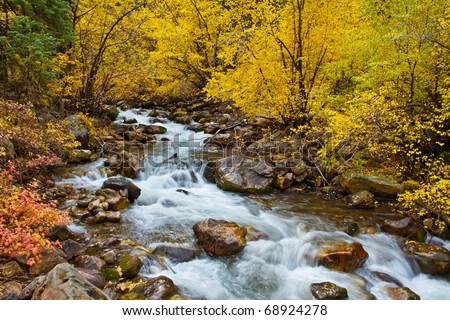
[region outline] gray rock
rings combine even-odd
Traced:
[[[67,239],[69,240],[62,241],[61,244],[67,260],[71,260],[72,258],[81,254],[84,250],[84,248],[82,244],[71,239]]]
[[[67,263],[63,263],[54,267],[46,276],[42,284],[37,287],[32,297],[32,300],[109,300],[109,297],[98,288],[85,279],[74,267]]]
[[[219,187],[225,191],[229,191],[251,193],[263,193],[271,191],[276,181],[276,167],[271,163],[261,158],[253,159],[240,156],[232,156],[219,160],[216,164],[216,174],[215,179]]]
[[[107,188],[112,189],[117,191],[126,190],[127,190],[128,194],[128,199],[132,202],[137,199],[140,195],[141,193],[141,189],[135,185],[132,181],[126,178],[122,177],[115,177],[107,179],[104,183],[103,182],[102,189]]]
[[[22,300],[31,300],[32,297],[35,291],[44,281],[46,277],[44,276],[41,276],[37,277],[28,285],[20,292],[19,297]]]
[[[97,287],[97,288],[102,289],[104,288],[107,282],[105,278],[102,273],[98,270],[87,269],[81,268],[77,268],[77,271],[88,281]]]
[[[97,257],[88,255],[83,255],[75,258],[74,262],[73,262],[75,267],[78,268],[94,270],[100,270],[106,266],[106,262],[101,259]]]

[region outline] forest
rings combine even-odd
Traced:
[[[71,220],[67,212],[56,210],[57,204],[44,193],[53,182],[48,181],[54,167],[65,166],[77,150],[86,149],[101,153],[110,123],[116,116],[110,106],[126,104],[135,107],[157,106],[172,111],[174,107],[200,103],[211,111],[232,109],[241,121],[264,121],[266,129],[260,140],[270,141],[276,132],[281,141],[300,140],[308,162],[322,179],[315,188],[331,186],[331,181],[349,168],[371,173],[379,173],[405,182],[405,191],[395,199],[397,206],[409,208],[408,214],[433,234],[445,239],[450,237],[450,0],[256,0],[0,0],[0,257],[25,256],[29,266],[41,260],[42,249],[60,245],[48,236],[52,226]],[[89,143],[81,141],[68,128],[67,117],[77,115],[89,132]]]

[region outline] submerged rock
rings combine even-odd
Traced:
[[[247,233],[247,229],[238,225],[234,222],[232,222],[221,220],[207,219],[195,224],[193,228],[199,244],[209,256],[227,256],[236,254],[243,250],[246,244],[246,240],[245,237]]]
[[[32,300],[109,300],[108,296],[99,289],[84,278],[74,267],[67,263],[63,263],[54,267],[47,275],[41,284],[36,289],[32,297]]]
[[[361,266],[362,266],[369,256],[360,243],[354,242],[355,243],[344,244],[340,244],[329,247],[323,249],[318,252],[317,257],[318,264],[337,271],[348,272],[352,272]]]
[[[122,177],[115,177],[107,179],[104,183],[103,182],[102,189],[109,188],[107,189],[112,189],[118,191],[127,190],[127,195],[129,200],[132,202],[137,199],[140,195],[141,193],[141,189],[135,185],[132,181],[126,178]]]
[[[349,207],[353,208],[362,209],[372,209],[376,208],[377,204],[375,200],[375,198],[373,194],[366,190],[363,190],[356,193],[349,195],[346,199],[346,201]]]
[[[193,260],[200,255],[200,250],[193,248],[187,248],[179,247],[168,245],[159,245],[154,249],[153,253],[159,255],[167,256],[171,261],[178,262],[185,262]]]
[[[450,272],[450,251],[443,247],[438,245],[423,243],[417,241],[409,240],[405,242],[406,246],[406,250],[413,255],[415,259],[424,273],[435,275],[442,275]]]
[[[348,298],[348,294],[346,289],[335,284],[330,282],[325,282],[321,283],[314,283],[310,285],[311,292],[316,299],[321,300],[342,300]]]
[[[340,183],[344,190],[348,193],[352,194],[361,191],[366,190],[374,194],[375,196],[391,198],[395,198],[398,194],[404,191],[404,185],[393,179],[382,176],[364,174],[354,170],[348,170],[341,175]]]
[[[231,156],[220,160],[216,164],[216,182],[221,189],[228,191],[251,193],[263,193],[270,192],[273,188],[277,178],[275,166],[272,163],[261,158],[254,159],[241,156]]]

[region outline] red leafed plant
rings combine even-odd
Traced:
[[[50,230],[54,225],[67,222],[68,218],[66,213],[57,211],[55,203],[46,203],[42,201],[41,195],[37,192],[35,184],[31,184],[27,187],[17,186],[13,184],[13,179],[15,168],[13,164],[9,162],[6,169],[0,171],[0,253],[5,254],[11,257],[22,256],[26,256],[28,260],[28,264],[32,265],[40,260],[40,254],[45,249],[60,246],[59,242],[52,241],[48,238]]]

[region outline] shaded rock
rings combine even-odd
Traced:
[[[288,189],[292,186],[294,177],[293,173],[288,173],[282,176],[278,176],[277,182],[277,186],[279,190],[284,191]]]
[[[119,263],[120,269],[121,267],[122,276],[129,279],[137,275],[142,267],[143,266],[143,262],[136,256],[129,255],[125,255],[120,258]]]
[[[102,105],[101,108],[102,114],[106,115],[109,119],[113,121],[118,117],[119,113],[117,106],[111,105]]]
[[[159,255],[167,256],[171,261],[176,262],[185,262],[193,260],[199,256],[200,255],[200,251],[196,249],[192,248],[186,248],[167,245],[159,245],[154,249],[153,253]]]
[[[359,223],[352,222],[354,223],[349,224],[346,229],[345,231],[348,235],[352,236],[356,236],[360,232],[360,228],[358,224]]]
[[[83,256],[79,256],[74,259],[73,263],[76,268],[88,269],[93,270],[100,270],[106,266],[106,262],[101,259],[97,257],[88,255],[81,255]]]
[[[330,282],[324,282],[322,283],[315,283],[311,284],[310,288],[311,292],[316,299],[321,300],[342,300],[348,298],[348,294],[346,289],[335,284]]]
[[[53,227],[50,232],[51,236],[52,239],[62,241],[70,239],[79,239],[83,238],[83,234],[78,233],[74,231],[66,224],[60,224]]]
[[[95,194],[98,196],[102,196],[104,197],[106,202],[109,206],[108,205],[109,210],[114,211],[118,211],[127,209],[129,206],[129,202],[128,198],[124,197],[122,197],[118,191],[111,189],[98,189]]]
[[[352,272],[364,264],[364,263],[368,258],[368,254],[360,243],[356,242],[348,244],[339,244],[323,249],[318,252],[317,257],[318,264],[337,271],[348,272]]]
[[[405,242],[406,250],[413,255],[418,264],[423,272],[428,274],[437,275],[442,275],[450,272],[450,251],[443,247],[438,245],[422,243],[417,241],[409,240]]]
[[[163,126],[155,125],[147,125],[142,127],[143,129],[143,133],[152,135],[157,134],[163,134],[167,132],[167,128]]]
[[[126,190],[127,190],[128,194],[128,199],[132,202],[139,197],[141,193],[141,189],[135,185],[132,181],[126,178],[122,177],[114,177],[108,179],[103,183],[102,188],[102,189],[107,188],[112,189],[117,191]]]
[[[16,154],[14,146],[12,142],[7,138],[0,138],[0,159],[11,160],[15,158],[16,156]]]
[[[403,285],[401,281],[395,278],[388,274],[380,272],[375,272],[377,271],[373,272],[372,273],[372,274],[382,281],[395,284],[400,287],[404,286]]]
[[[195,224],[193,228],[199,244],[205,251],[208,255],[215,256],[227,256],[236,254],[243,250],[246,244],[246,240],[245,237],[247,233],[247,229],[238,225],[234,222],[230,222],[222,220],[207,219]]]
[[[54,268],[58,264],[66,262],[65,255],[63,251],[58,249],[47,249],[42,252],[42,256],[41,261],[31,266],[29,270],[29,273],[34,276],[45,274]]]
[[[87,162],[91,160],[92,156],[92,152],[90,150],[78,149],[74,149],[76,150],[72,150],[69,154],[68,162],[71,163],[78,163]]]
[[[147,282],[143,292],[143,294],[146,300],[162,300],[167,299],[174,294],[175,290],[175,286],[173,282],[170,278],[163,276],[159,276],[159,277],[151,279]]]
[[[276,180],[276,167],[271,163],[261,158],[253,159],[240,156],[231,156],[220,160],[216,164],[216,174],[215,179],[219,187],[225,191],[229,191],[251,193],[262,193],[269,192],[272,190]]]
[[[114,268],[106,268],[101,271],[106,280],[109,281],[117,282],[120,278],[120,274],[118,270]]]
[[[134,118],[127,118],[123,120],[123,123],[126,124],[134,124],[139,122]]]
[[[408,217],[397,221],[387,220],[383,221],[385,222],[381,225],[381,230],[390,234],[408,238],[414,240],[424,240],[425,236],[426,236],[426,232],[422,224],[413,220],[412,218]]]
[[[394,300],[421,300],[419,295],[418,295],[410,289],[406,287],[398,287],[394,288],[388,288],[387,291],[388,295]]]
[[[190,130],[195,132],[199,132],[203,131],[204,127],[204,125],[200,123],[193,123],[195,124],[191,124],[186,126],[186,130]]]
[[[97,287],[97,288],[102,289],[105,287],[107,281],[106,280],[102,273],[98,270],[94,270],[81,268],[77,268],[77,271],[88,281]]]
[[[87,209],[91,212],[95,212],[97,208],[98,209],[101,209],[102,211],[104,210],[108,210],[109,206],[108,204],[109,203],[103,202],[99,199],[97,199],[89,203]]]
[[[215,177],[216,171],[216,163],[214,162],[208,162],[205,167],[203,175],[207,181],[211,182],[212,183],[216,183]]]
[[[152,117],[155,118],[159,116],[159,112],[157,110],[153,109],[152,111],[151,109],[147,115],[148,117]]]
[[[234,135],[230,133],[220,133],[222,134],[217,134],[205,140],[205,143],[213,144],[221,146],[225,148],[226,147],[229,145],[234,143]]]
[[[375,196],[391,198],[396,198],[396,196],[404,191],[403,185],[397,181],[387,177],[372,175],[364,174],[353,170],[349,170],[343,173],[340,180],[341,185],[345,191],[351,194],[356,193],[360,191],[366,190],[374,194]]]
[[[54,267],[46,276],[42,284],[37,287],[32,297],[32,300],[109,300],[108,296],[95,286],[88,281],[73,267],[67,263],[63,263]]]
[[[8,281],[4,283],[3,283],[0,288],[3,287],[3,293],[1,297],[0,296],[0,300],[18,300],[20,297],[20,293],[22,290],[22,285],[19,283],[15,281]]]
[[[83,118],[79,115],[71,115],[73,116],[66,117],[65,120],[67,124],[66,129],[68,133],[73,135],[83,148],[87,148],[89,144],[89,133],[88,129],[84,123]]]
[[[32,282],[28,285],[20,292],[19,297],[22,300],[31,300],[32,297],[37,287],[41,286],[44,281],[46,277],[44,276],[41,276],[34,278]]]
[[[23,271],[20,266],[16,261],[12,261],[5,264],[1,265],[0,266],[0,278],[12,279],[13,278],[22,274],[23,274]]]
[[[352,208],[363,209],[372,209],[376,208],[377,204],[375,200],[375,198],[373,194],[366,190],[364,190],[350,195],[346,198],[346,202],[348,206]]]
[[[121,221],[121,216],[120,212],[114,211],[100,211],[92,218],[90,222],[94,224],[101,223],[109,222],[116,223]]]
[[[74,256],[80,255],[84,250],[84,246],[82,244],[71,239],[67,239],[69,240],[62,241],[61,244],[67,260],[71,260]]]
[[[263,239],[268,239],[268,235],[265,233],[254,228],[250,226],[246,226],[247,231],[246,238],[247,241],[255,241]]]

